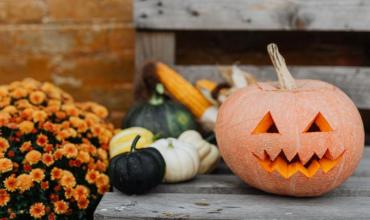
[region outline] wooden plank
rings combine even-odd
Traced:
[[[297,79],[319,79],[334,84],[343,90],[346,94],[350,96],[355,103],[359,108],[370,109],[370,68],[366,67],[343,67],[339,66],[333,67],[318,66],[312,67],[302,67],[294,66],[289,68],[293,76]],[[203,78],[214,79],[217,81],[221,81],[222,79],[219,74],[218,67],[216,66],[176,66],[175,68],[189,80],[193,82]],[[241,66],[241,68],[255,75],[258,80],[265,81],[276,80],[276,74],[271,66]]]
[[[160,60],[163,62],[170,64],[174,64],[175,60],[175,34],[168,32],[137,32],[136,37],[135,66],[135,94],[139,94],[143,87],[141,77],[141,71],[144,64],[149,61],[154,60]]]
[[[370,14],[369,16],[370,3],[362,0],[354,0],[350,1],[346,0],[313,0],[309,1],[301,0],[295,0],[291,1],[279,0],[272,1],[267,0],[175,0],[135,0],[134,5],[134,20],[137,28],[146,29],[177,30],[309,30],[332,31],[370,31]]]
[[[358,166],[353,175],[353,176],[364,177],[370,177],[370,158],[366,158],[364,157],[360,162],[359,166]]]
[[[235,175],[198,175],[194,180],[187,182],[175,184],[162,184],[153,189],[151,193],[180,193],[203,194],[249,194],[260,195],[265,193],[246,184]],[[339,187],[331,192],[326,195],[328,196],[355,196],[362,196],[370,197],[370,177],[356,177],[351,177]]]
[[[109,219],[348,219],[352,218],[357,219],[370,219],[370,197],[330,197],[308,198],[304,199],[292,198],[268,195],[239,195],[217,194],[151,194],[140,196],[125,196],[119,193],[106,193],[95,211],[94,217],[96,220]]]

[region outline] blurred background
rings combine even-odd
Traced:
[[[78,100],[93,100],[107,106],[112,113],[110,117],[119,118],[132,102],[132,85],[134,65],[134,39],[135,35],[132,23],[132,0],[126,0],[0,0],[0,85],[27,77],[31,77],[41,81],[50,81],[66,90]]]
[[[27,77],[31,77],[43,81],[50,81],[73,95],[78,100],[92,100],[100,103],[108,107],[111,113],[111,119],[117,126],[132,102],[135,56],[135,29],[133,23],[133,4],[131,0],[4,0],[0,3],[0,83],[4,84]],[[322,32],[312,31],[308,32],[298,31],[289,32],[281,31],[229,31],[225,32],[217,31],[177,31],[176,36],[176,51],[175,58],[176,64],[233,64],[237,62],[244,64],[269,65],[270,61],[265,50],[266,44],[272,41],[278,43],[289,65],[360,66],[370,66],[370,32]],[[368,131],[370,124],[368,111],[361,111]]]

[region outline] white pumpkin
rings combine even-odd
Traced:
[[[200,167],[198,172],[199,174],[203,174],[210,173],[217,165],[221,157],[218,148],[214,145],[211,144],[204,140],[200,134],[197,131],[193,130],[189,130],[184,132],[179,136],[179,140],[187,143],[191,144],[197,148],[198,154],[200,158]]]
[[[198,173],[200,160],[197,151],[194,146],[176,139],[175,138],[159,139],[151,145],[153,147],[160,151],[165,161],[166,165],[166,170],[164,180],[164,182],[172,183],[184,181],[192,179]]]

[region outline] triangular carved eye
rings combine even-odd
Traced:
[[[268,112],[262,119],[257,126],[253,131],[252,134],[270,133],[279,133],[279,131],[274,121],[270,112]]]
[[[328,132],[333,131],[333,130],[328,122],[323,115],[319,112],[306,128],[304,131],[305,133],[310,132]]]

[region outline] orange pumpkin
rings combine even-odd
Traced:
[[[353,172],[358,164],[362,155],[364,143],[364,132],[362,120],[356,107],[347,95],[333,85],[318,80],[294,80],[287,69],[284,59],[280,54],[275,44],[270,44],[267,48],[279,78],[279,82],[270,82],[260,83],[241,89],[230,96],[220,108],[216,124],[216,135],[222,156],[232,171],[247,183],[264,191],[282,195],[299,196],[317,196],[325,193],[335,188],[348,178]]]

